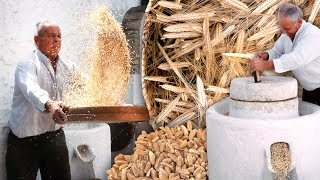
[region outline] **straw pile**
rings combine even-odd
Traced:
[[[83,81],[85,79],[78,76],[71,77],[72,85],[67,90],[65,100],[66,103],[72,106],[104,106],[117,105],[121,104],[126,93],[126,89],[130,73],[130,53],[126,39],[120,25],[107,9],[102,7],[93,13],[90,20],[90,25],[96,30],[94,46],[91,48],[86,57],[87,62],[86,64],[90,66],[81,66],[82,73],[87,73],[87,80]]]
[[[108,175],[108,179],[113,180],[117,179],[126,180],[134,180],[138,179],[145,180],[152,180],[156,179],[165,180],[177,180],[182,179],[199,180],[203,180],[207,179],[208,172],[206,146],[206,129],[193,129],[191,121],[189,121],[186,126],[182,125],[172,128],[164,127],[160,127],[160,130],[147,134],[143,131],[141,135],[137,138],[134,155],[125,155],[121,154],[115,157],[115,163],[112,168],[106,171]]]
[[[283,142],[279,142],[271,145],[270,149],[271,151],[271,164],[273,169],[276,173],[276,177],[273,179],[278,180],[284,180],[289,179],[288,174],[289,171],[291,167],[291,153],[290,153],[288,144]]]
[[[248,59],[243,58],[222,56],[223,53],[250,53],[270,49],[280,34],[276,14],[278,6],[287,0],[281,0],[182,0],[168,1],[164,0],[150,0],[146,10],[146,21],[143,34],[143,61],[142,68],[144,97],[151,117],[150,122],[155,129],[165,125],[172,127],[177,124],[182,124],[189,120],[199,127],[204,127],[206,109],[228,95],[230,82],[234,77],[249,76]],[[317,25],[320,24],[318,13],[320,1],[308,0],[293,0],[292,2],[300,6],[305,14],[305,18]]]

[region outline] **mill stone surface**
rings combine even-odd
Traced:
[[[251,77],[247,77],[237,78],[232,81],[230,89],[230,116],[235,117],[252,119],[258,117],[264,119],[269,119],[290,118],[299,116],[298,109],[298,100],[297,96],[298,94],[297,81],[293,78],[289,77],[267,76],[261,76],[261,83],[254,83],[253,78]]]

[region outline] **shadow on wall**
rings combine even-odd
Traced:
[[[7,146],[7,138],[10,130],[8,124],[6,123],[1,123],[0,121],[0,179],[6,179],[5,161],[5,158]]]
[[[141,0],[141,5],[147,5],[149,1],[150,0]]]

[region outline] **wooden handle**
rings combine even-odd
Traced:
[[[106,106],[104,107],[73,107],[69,108],[67,116],[69,121],[96,121],[117,122],[128,122],[145,121],[149,121],[149,113],[146,107],[142,106]]]
[[[130,113],[135,113],[139,114],[148,113],[148,111],[146,107],[142,106],[99,106],[95,107],[70,107],[68,110],[68,114],[113,114]]]
[[[254,78],[255,83],[257,83],[261,82],[260,78],[259,71],[254,71],[252,74]]]

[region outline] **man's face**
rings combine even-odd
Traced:
[[[39,35],[34,37],[34,39],[37,45],[39,50],[47,57],[51,60],[56,60],[54,59],[58,56],[61,46],[61,35],[60,28],[56,26],[48,26],[50,27],[45,27]]]
[[[280,17],[279,19],[279,23],[282,33],[286,34],[287,35],[293,40],[295,36],[297,31],[298,31],[301,26],[302,22],[302,19],[300,19],[295,23],[290,19],[286,17]]]

